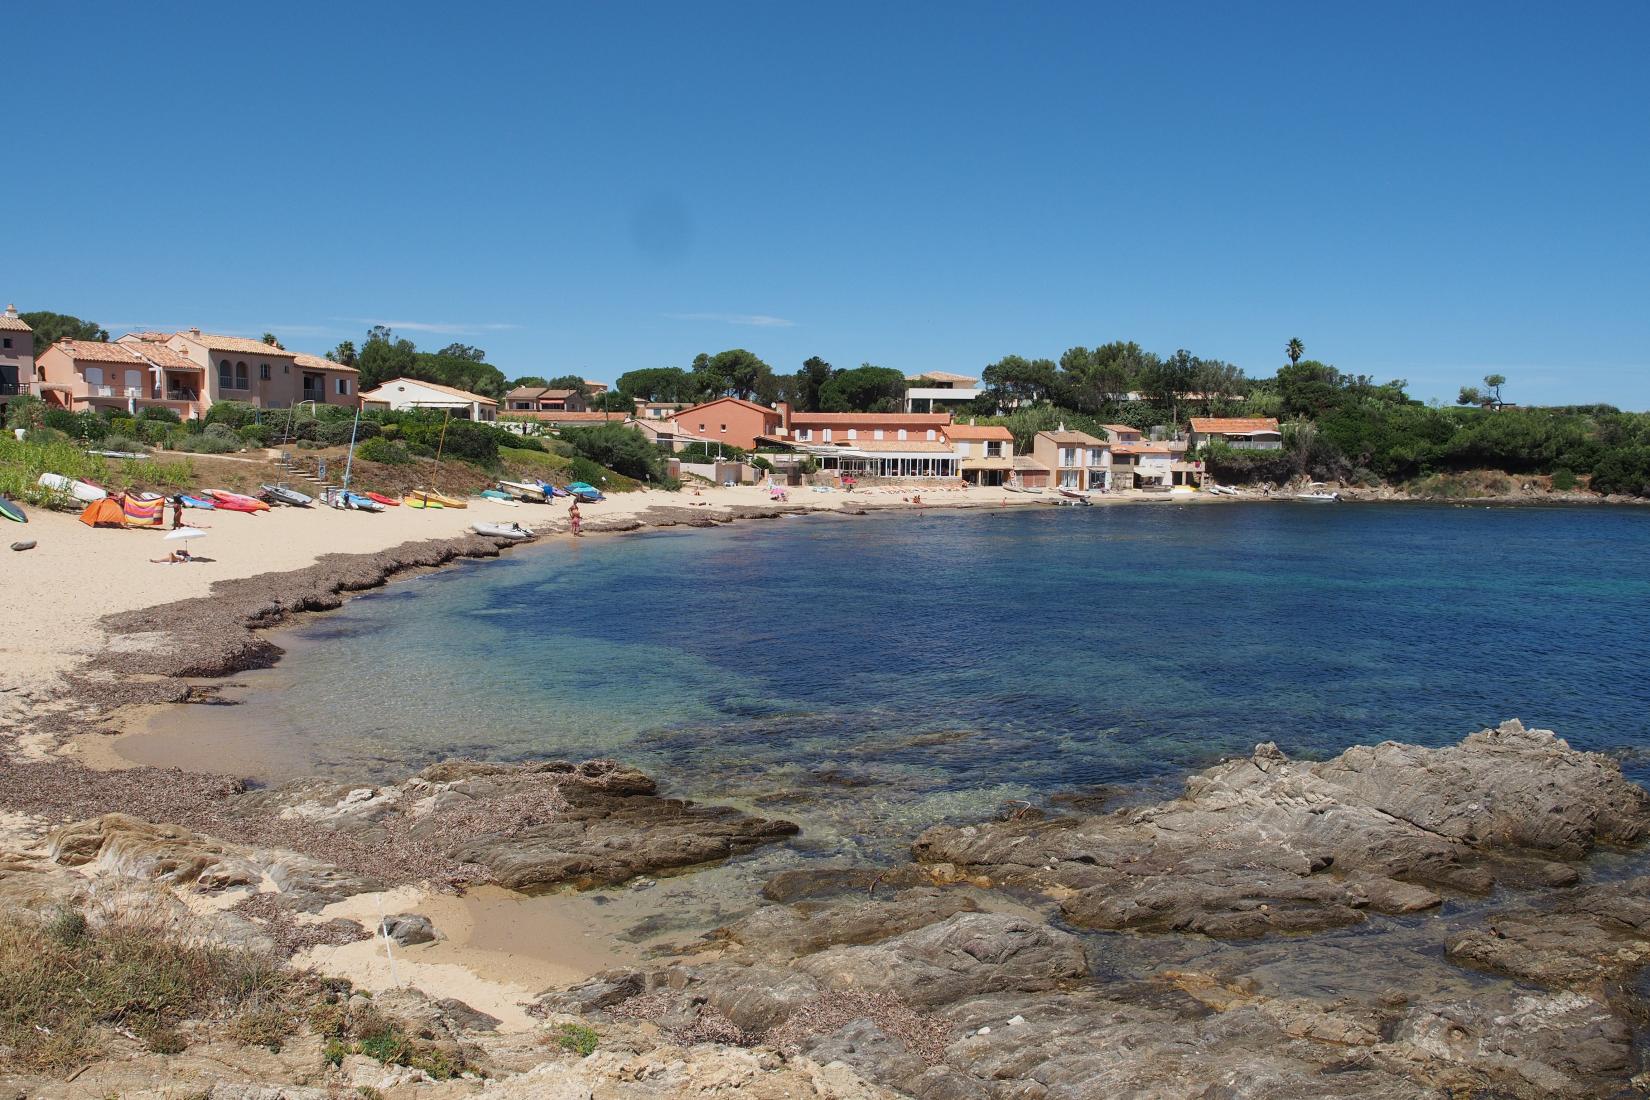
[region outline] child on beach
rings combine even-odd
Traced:
[[[571,527],[573,537],[582,537],[582,527],[581,516],[576,499],[571,505],[568,513]]]

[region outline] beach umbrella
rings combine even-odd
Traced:
[[[182,541],[205,537],[206,531],[192,527],[181,527],[167,533],[163,538],[164,541]]]

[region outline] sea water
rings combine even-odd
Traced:
[[[1637,780],[1650,776],[1650,510],[1351,504],[1163,504],[944,512],[863,517],[811,516],[770,522],[558,542],[396,583],[281,637],[289,652],[278,669],[249,676],[237,711],[195,707],[202,719],[279,739],[318,773],[397,776],[436,759],[617,758],[658,776],[665,790],[793,818],[838,850],[889,855],[932,822],[981,819],[1011,805],[1126,786],[1137,798],[1169,791],[1184,772],[1271,740],[1292,756],[1315,759],[1386,738],[1439,746],[1510,717],[1555,730],[1577,747],[1614,752]]]

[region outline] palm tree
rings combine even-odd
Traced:
[[[1286,353],[1292,365],[1297,365],[1304,352],[1304,343],[1298,338],[1291,338],[1286,345]]]

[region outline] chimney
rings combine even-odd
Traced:
[[[14,304],[8,303],[3,315],[8,319],[18,319],[19,315],[17,310]]]
[[[790,430],[791,410],[789,403],[782,400],[775,403],[775,408],[779,412],[781,421],[781,434],[788,435]]]
[[[195,326],[190,328],[189,332],[192,337],[199,338],[201,335],[201,329],[197,326]]]

